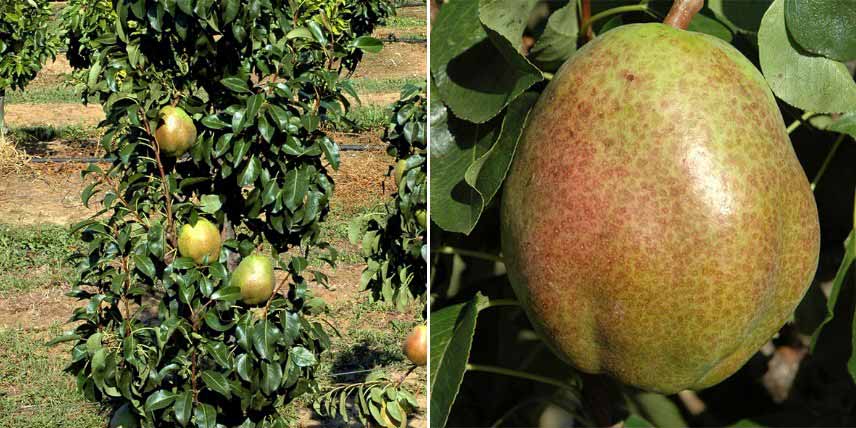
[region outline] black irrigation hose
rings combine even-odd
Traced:
[[[401,38],[391,34],[384,38],[380,39],[386,43],[404,43],[423,44],[427,44],[427,38],[407,37],[403,37]]]
[[[44,158],[40,157],[31,157],[28,162],[35,163],[111,163],[115,158],[111,157],[107,158],[91,157],[48,157]],[[371,150],[367,147],[362,145],[354,145],[344,144],[339,146],[340,151],[366,151]]]

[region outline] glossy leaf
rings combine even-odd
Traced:
[[[785,25],[784,0],[776,0],[764,16],[758,35],[760,63],[765,76],[775,94],[791,105],[805,110],[823,113],[852,111],[856,105],[856,85],[846,66],[839,62],[818,56],[806,54],[792,44]]]

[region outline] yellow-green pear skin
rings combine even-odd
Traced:
[[[557,71],[531,111],[506,180],[501,205],[502,248],[510,283],[533,325],[558,356],[585,373],[602,373],[641,389],[665,393],[710,387],[732,375],[788,321],[814,277],[819,255],[819,223],[815,201],[807,179],[793,149],[777,104],[763,76],[738,50],[718,38],[654,23],[625,25],[607,32],[579,50]]]
[[[274,272],[272,259],[270,257],[254,254],[243,259],[232,274],[231,286],[239,287],[243,303],[250,305],[254,305],[266,302],[272,296],[274,284]]]
[[[202,264],[206,255],[209,263],[218,261],[221,248],[221,239],[220,232],[216,226],[207,220],[199,218],[195,225],[186,224],[182,226],[179,235],[178,244],[179,252],[182,257],[187,257],[191,258],[198,264]]]
[[[401,187],[402,183],[401,182],[405,172],[407,168],[407,160],[405,159],[398,160],[394,169],[394,176],[395,182],[398,187]]]
[[[415,215],[417,222],[423,229],[426,228],[427,224],[427,214],[426,210],[422,209],[416,211]]]
[[[159,112],[159,120],[158,125],[155,131],[155,138],[162,154],[172,157],[179,157],[192,147],[196,140],[197,136],[197,130],[191,117],[182,108],[171,106],[165,106]]]

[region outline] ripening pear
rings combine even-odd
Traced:
[[[167,156],[174,157],[179,157],[185,153],[195,142],[197,137],[197,130],[191,117],[182,108],[171,106],[165,106],[159,112],[159,120],[158,125],[155,131],[155,138],[160,148],[161,153]]]
[[[717,38],[656,23],[621,25],[584,46],[557,70],[531,112],[505,183],[501,209],[502,248],[509,279],[531,322],[558,356],[586,373],[604,373],[632,386],[663,393],[705,388],[718,383],[737,371],[789,318],[812,282],[819,256],[819,222],[812,191],[792,147],[773,94],[759,71],[731,45]]]
[[[420,325],[415,327],[407,337],[403,349],[406,356],[412,363],[422,367],[427,364],[428,353],[427,340],[427,326],[423,325]]]
[[[266,256],[254,254],[243,259],[232,274],[230,285],[239,287],[243,303],[250,305],[254,305],[266,302],[272,296],[274,283],[274,275],[273,262],[271,258]]]
[[[221,238],[219,229],[213,224],[207,220],[200,218],[195,225],[186,224],[180,229],[178,243],[179,252],[182,257],[190,257],[198,264],[202,264],[206,255],[209,263],[218,261],[221,247]]]

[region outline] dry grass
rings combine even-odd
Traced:
[[[19,151],[12,142],[5,139],[5,137],[0,137],[0,178],[16,175],[14,176],[26,175],[32,172],[29,162],[30,157],[22,151]]]

